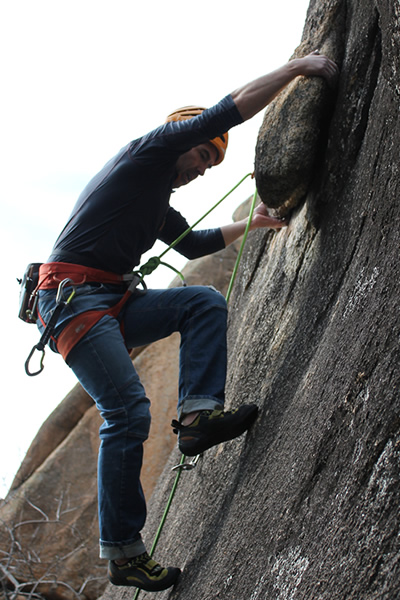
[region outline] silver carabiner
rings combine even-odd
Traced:
[[[66,279],[62,280],[58,287],[56,299],[56,303],[57,305],[63,302],[68,305],[76,293],[76,287],[73,281],[69,278],[64,278]],[[72,288],[72,291],[66,301],[64,298],[64,288],[68,286],[69,284]]]
[[[172,467],[171,471],[187,470],[191,470],[196,467],[197,464],[201,455],[196,455],[190,462],[186,463],[181,463],[173,467]]]

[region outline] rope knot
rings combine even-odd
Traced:
[[[160,258],[158,257],[151,257],[144,265],[140,267],[140,273],[144,276],[149,275],[158,267],[161,262]]]

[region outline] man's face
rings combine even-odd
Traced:
[[[177,176],[172,187],[177,188],[187,184],[195,179],[199,175],[204,175],[205,170],[214,166],[218,158],[218,150],[210,143],[204,143],[193,148],[179,157],[176,164]]]

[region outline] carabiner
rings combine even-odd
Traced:
[[[43,361],[44,362],[45,351],[44,347],[39,347],[40,343],[33,347],[26,361],[25,362],[25,371],[28,376],[35,376],[39,374],[43,371],[44,367]],[[40,361],[40,367],[38,371],[32,372],[29,369],[29,364],[32,357],[35,352],[35,350],[41,351],[42,355]]]
[[[65,278],[65,279],[61,281],[58,287],[56,299],[56,305],[60,304],[63,302],[65,306],[66,305],[70,303],[76,292],[76,286],[75,286],[73,281],[69,278]],[[64,288],[68,286],[69,284],[72,288],[72,289],[71,293],[67,299],[68,300],[64,300]]]
[[[196,467],[197,464],[201,455],[197,455],[193,457],[193,458],[190,462],[186,463],[181,463],[171,468],[172,471],[187,470],[191,470]]]

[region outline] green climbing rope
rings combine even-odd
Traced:
[[[166,262],[161,261],[161,259],[168,251],[172,249],[178,244],[203,220],[216,208],[252,174],[248,173],[226,194],[193,224],[189,227],[177,238],[158,256],[152,257],[142,266],[141,265],[136,273],[142,281],[144,277],[151,274],[160,264],[169,268],[176,272],[184,282],[183,275],[176,269]]]
[[[252,218],[258,193],[256,188],[255,190],[245,230],[242,241],[235,264],[227,291],[226,298],[228,304],[230,297],[241,259],[243,251],[247,238],[249,231]]]
[[[227,304],[229,301],[230,297],[241,259],[249,231],[257,197],[257,189],[255,189],[249,215],[241,244],[231,277],[226,296]],[[175,495],[179,480],[182,472],[182,468],[177,468],[177,473],[163,514],[159,525],[149,554],[152,557],[160,537]],[[148,263],[157,264],[154,268],[160,264],[164,264],[169,267],[171,266],[160,261],[161,257],[169,250],[175,246],[202,220],[245,180],[251,174],[248,174],[229,192],[204,215],[196,223],[190,227],[176,240],[158,257],[154,257],[147,262],[144,266],[146,271]],[[182,455],[178,467],[182,467],[185,464],[186,456]],[[138,587],[132,600],[137,600],[140,592]],[[142,266],[139,271],[144,275]],[[180,274],[182,278],[184,277]]]

